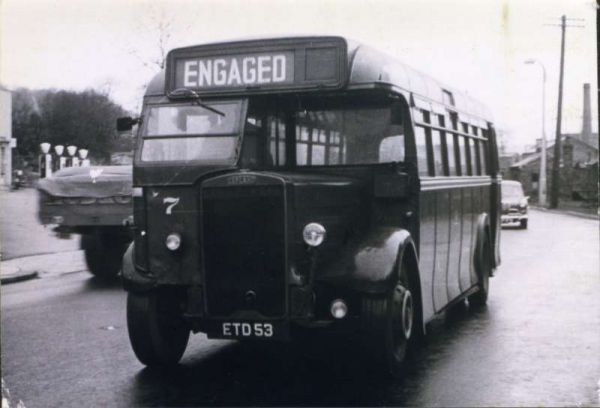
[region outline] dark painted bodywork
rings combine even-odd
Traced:
[[[124,256],[123,277],[127,290],[143,291],[164,285],[183,287],[186,291],[186,315],[203,331],[207,320],[240,317],[257,320],[284,319],[306,324],[332,320],[327,310],[331,300],[342,297],[348,300],[350,316],[358,315],[360,296],[386,293],[395,281],[399,257],[414,257],[416,280],[420,282],[423,322],[475,290],[477,282],[475,252],[484,235],[491,241],[499,264],[498,233],[499,214],[494,212],[492,202],[499,201],[496,168],[491,162],[489,176],[464,177],[460,180],[420,179],[416,166],[416,155],[411,126],[407,126],[406,162],[364,166],[312,167],[258,171],[247,171],[236,166],[188,166],[177,164],[142,164],[138,155],[134,171],[134,185],[143,188],[142,196],[134,197],[136,231],[134,244]],[[230,209],[233,216],[226,220],[220,206],[205,200],[226,197],[228,189],[240,189],[238,205],[258,205],[257,197],[274,197],[284,207],[257,215],[264,221],[271,214],[280,227],[262,230],[255,225],[259,241],[271,243],[262,249],[236,241],[234,254],[254,254],[249,270],[265,269],[267,264],[255,260],[273,253],[279,271],[268,270],[267,275],[280,273],[281,282],[265,282],[253,277],[238,280],[240,287],[229,290],[215,280],[214,271],[207,273],[206,264],[218,269],[218,259],[229,257],[222,238],[206,237],[206,233],[216,234],[216,227],[234,243],[233,232],[227,232],[227,221],[233,225],[254,222],[245,211]],[[366,46],[348,42],[348,73],[340,92],[384,92],[394,96],[403,104],[405,123],[411,123],[409,109],[416,95],[431,104],[443,105],[442,88],[438,83],[389,57]],[[482,127],[488,128],[489,114],[481,104],[456,91],[454,111],[468,111]],[[327,239],[318,249],[309,247],[302,241],[302,228],[309,222],[319,222],[327,229]],[[164,73],[157,75],[148,88],[144,103],[166,103]],[[241,299],[249,291],[274,297],[275,286],[283,291],[277,303],[267,307],[266,303],[244,306]],[[164,244],[167,235],[173,232],[181,234],[183,245],[178,252],[169,251]],[[213,287],[222,299],[230,297],[237,306],[229,309],[214,298]],[[167,216],[164,202],[167,197],[178,198],[178,203]],[[229,260],[221,265],[228,270],[242,270],[239,263]],[[254,188],[254,201],[244,201],[244,189]],[[449,264],[449,252],[460,252],[457,263]],[[252,95],[252,90],[227,94],[236,97]],[[234,276],[224,274],[229,285],[236,283]],[[253,229],[243,231],[250,238]],[[265,198],[266,208],[273,203]],[[265,235],[278,238],[269,241]]]

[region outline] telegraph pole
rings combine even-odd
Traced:
[[[560,71],[559,78],[559,86],[558,101],[557,118],[556,131],[552,172],[552,184],[550,202],[550,208],[557,208],[560,188],[559,171],[559,166],[561,155],[561,133],[562,111],[563,84],[564,70],[564,56],[565,44],[566,22],[566,17],[564,14],[561,18],[561,28],[562,32],[561,41]]]
[[[565,14],[561,18],[561,22],[560,26],[562,31],[561,42],[560,70],[557,117],[556,134],[555,138],[553,164],[552,169],[552,182],[550,200],[550,208],[558,208],[560,185],[560,162],[562,149],[561,148],[561,134],[562,112],[563,83],[564,73],[565,36],[567,24],[567,18]],[[579,25],[573,25],[569,27],[583,27]],[[571,20],[583,21],[581,19],[568,19]]]

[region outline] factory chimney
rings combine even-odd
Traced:
[[[591,106],[590,103],[590,84],[586,82],[583,86],[583,120],[581,136],[581,140],[593,146],[596,145],[593,139],[592,130]]]

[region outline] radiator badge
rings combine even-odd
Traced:
[[[172,208],[178,204],[180,199],[179,197],[167,197],[163,199],[163,204],[169,204],[166,208],[165,214],[170,215],[172,214]]]
[[[239,174],[237,175],[233,175],[229,177],[228,176],[227,183],[229,185],[247,185],[256,183],[256,176],[252,175],[243,174]]]

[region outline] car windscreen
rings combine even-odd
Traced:
[[[510,183],[512,184],[502,184],[502,197],[505,198],[516,198],[518,199],[523,197],[524,195],[521,184],[514,184]]]
[[[186,161],[229,164],[235,161],[239,135],[240,120],[242,113],[242,101],[229,101],[227,102],[215,102],[202,106],[193,103],[172,105],[164,105],[150,106],[144,116],[144,125],[142,133],[142,143],[141,160],[145,162]]]

